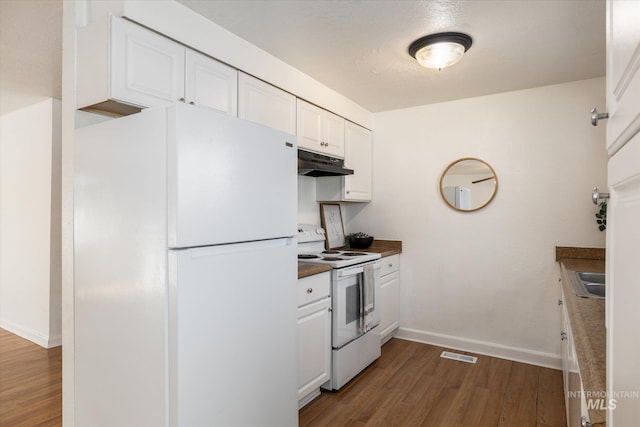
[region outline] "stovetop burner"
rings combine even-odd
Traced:
[[[316,259],[320,258],[320,256],[311,254],[298,254],[298,259]]]
[[[345,252],[341,254],[343,255],[341,256],[354,257],[359,256],[363,256],[367,255],[367,253],[357,252]]]
[[[343,258],[337,257],[323,257],[322,259],[325,261],[339,261],[343,260]]]
[[[321,254],[340,254],[341,252],[342,251],[332,250],[326,250],[321,252],[323,253]]]

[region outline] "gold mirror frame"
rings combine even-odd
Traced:
[[[477,211],[487,206],[496,196],[498,188],[498,177],[493,168],[485,161],[478,158],[470,157],[464,157],[466,158],[461,158],[449,164],[440,177],[440,193],[443,200],[448,206],[457,211],[462,212],[472,212]],[[448,172],[454,167],[462,162],[469,162],[471,161],[475,161],[480,163],[488,168],[486,174],[491,176],[483,177],[476,177],[477,179],[470,181],[470,185],[481,184],[487,181],[493,180],[494,184],[493,192],[486,202],[476,207],[465,209],[458,207],[451,203],[445,194],[444,180]]]

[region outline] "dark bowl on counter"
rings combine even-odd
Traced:
[[[365,249],[369,247],[370,247],[373,242],[374,238],[373,236],[370,236],[366,237],[350,237],[349,240],[349,244],[350,248],[359,249]]]

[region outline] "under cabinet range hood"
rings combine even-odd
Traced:
[[[355,172],[351,169],[344,167],[344,160],[337,158],[298,149],[298,174],[312,177],[331,176],[337,176],[350,175]]]

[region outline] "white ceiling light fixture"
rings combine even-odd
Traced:
[[[472,46],[472,38],[467,34],[456,32],[444,32],[425,36],[413,42],[409,47],[409,54],[416,59],[421,66],[440,70],[455,64],[461,59],[464,54]]]

